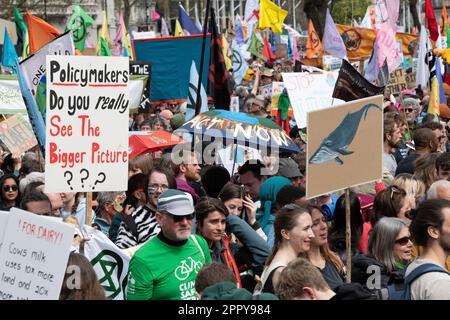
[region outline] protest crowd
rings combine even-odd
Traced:
[[[289,13],[270,0],[246,1],[245,17],[237,17],[233,27],[219,32],[212,8],[206,31],[189,16],[181,5],[173,36],[161,20],[161,38],[131,38],[121,17],[116,38],[110,40],[107,27],[100,30],[98,46],[92,55],[86,54],[85,39],[77,36],[77,16],[85,22],[92,20],[79,5],[75,6],[65,33],[27,11],[25,21],[16,7],[15,21],[17,36],[5,27],[0,82],[0,110],[7,109],[0,125],[0,244],[0,299],[19,297],[76,300],[450,300],[450,69],[449,24],[446,11],[438,25],[429,0],[423,25],[418,24],[414,34],[397,33],[399,1],[390,1],[383,21],[377,14],[387,1],[373,1],[363,26],[336,25],[328,9],[310,21],[307,35],[282,22]],[[50,281],[33,295],[26,288],[32,282],[54,277],[57,281]],[[41,265],[56,261],[48,274],[43,274]],[[56,47],[71,53],[54,56]],[[37,64],[44,72],[35,80]],[[40,272],[32,278],[31,266]],[[350,38],[356,34],[361,47]]]

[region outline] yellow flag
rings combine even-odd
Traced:
[[[430,114],[440,115],[440,106],[439,87],[438,80],[436,76],[434,76],[432,80],[431,92],[429,102],[427,113]]]
[[[228,54],[228,43],[226,39],[224,34],[223,33],[221,38],[222,44],[222,51],[225,62],[225,63],[227,70],[233,69],[232,68],[232,63],[230,58]]]
[[[267,28],[271,28],[273,32],[280,33],[282,32],[282,26],[285,19],[288,13],[288,11],[282,9],[269,0],[260,0],[260,7],[259,28],[262,29]]]
[[[24,42],[22,53],[22,59],[24,59],[28,57],[30,53],[29,39],[28,28],[26,31]]]
[[[323,51],[323,47],[319,37],[315,29],[311,19],[309,21],[309,33],[307,41],[306,52],[307,58],[310,59],[319,57],[322,53]]]
[[[97,55],[100,55],[101,51],[101,43],[100,39],[103,38],[106,42],[108,46],[111,44],[109,32],[107,20],[107,16],[105,11],[103,11],[104,16],[102,26],[99,32],[98,37],[98,41],[96,51]]]
[[[175,28],[175,32],[174,36],[184,36],[184,33],[182,28],[177,18],[176,21]]]

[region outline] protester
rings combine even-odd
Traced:
[[[414,178],[421,180],[425,185],[427,191],[431,185],[436,179],[436,160],[440,153],[429,153],[423,155],[416,160],[415,165]]]
[[[306,199],[306,193],[305,188],[292,185],[286,185],[280,189],[276,197],[276,204],[277,208],[281,208],[288,204],[308,205],[308,201]]]
[[[19,182],[17,177],[12,174],[4,174],[0,179],[1,196],[0,199],[0,210],[9,211],[13,207],[17,207],[20,202]]]
[[[422,181],[417,179],[411,174],[407,173],[398,174],[395,178],[392,184],[406,191],[407,196],[411,201],[411,207],[414,209],[419,202],[421,201],[425,194],[425,185]]]
[[[246,161],[238,170],[240,183],[245,186],[247,193],[252,197],[253,201],[259,200],[259,194],[260,186],[267,178],[267,177],[264,171],[266,169],[264,164],[262,164],[259,160],[254,163],[250,161]]]
[[[153,166],[152,164],[152,160],[149,154],[143,154],[131,159],[130,159],[128,164],[129,170],[129,175],[128,173],[129,178],[134,175],[140,173],[142,173],[146,175],[149,175],[151,171]]]
[[[206,193],[209,197],[213,197],[217,198],[219,194],[223,188],[231,179],[230,174],[227,169],[221,166],[211,166],[206,169],[201,178],[201,182]]]
[[[450,181],[444,180],[438,180],[431,185],[427,193],[427,198],[428,200],[435,199],[441,199],[450,200]]]
[[[195,279],[203,264],[211,262],[211,256],[206,242],[201,236],[191,235],[192,221],[194,217],[194,209],[192,197],[188,194],[178,190],[168,189],[160,195],[157,205],[156,219],[161,228],[161,232],[141,247],[133,256],[130,262],[127,290],[127,299],[132,300],[197,300],[198,296],[195,290]]]
[[[439,155],[436,159],[436,179],[440,179],[445,180],[449,178],[450,176],[450,150]]]
[[[450,200],[437,199],[425,201],[419,205],[410,227],[412,237],[417,244],[423,247],[423,252],[417,259],[410,264],[406,270],[405,276],[407,277],[415,270],[425,265],[438,269],[432,272],[423,273],[412,282],[410,287],[412,300],[450,300],[450,274],[445,272],[445,263],[450,253]]]
[[[410,198],[408,198],[406,191],[394,185],[393,185],[379,192],[375,197],[373,207],[374,213],[371,219],[371,223],[374,227],[378,221],[383,217],[396,217],[402,219],[408,226],[410,223],[410,212],[412,208],[412,202]]]
[[[42,191],[33,190],[28,193],[26,193],[22,199],[20,204],[20,208],[27,211],[40,215],[47,216],[54,216],[50,200]]]
[[[279,161],[279,166],[278,173],[277,175],[285,177],[291,180],[291,181],[294,186],[303,187],[303,183],[302,181],[303,175],[300,171],[296,162],[291,158],[281,158]]]
[[[200,180],[201,178],[200,173],[201,169],[199,165],[199,159],[197,155],[193,152],[187,151],[189,152],[183,152],[183,157],[176,163],[172,163],[172,169],[175,175],[177,187],[176,188],[181,191],[188,192],[192,196],[194,200],[194,204],[198,203],[200,196],[193,187],[192,184]]]
[[[383,168],[388,171],[391,176],[391,181],[395,177],[395,173],[397,168],[397,163],[393,154],[394,154],[396,150],[399,146],[401,141],[401,131],[394,119],[385,119],[383,127],[384,131],[384,142],[383,147],[384,145],[383,160]]]
[[[97,197],[98,206],[98,210],[96,216],[92,225],[101,231],[106,235],[109,236],[110,227],[112,223],[113,217],[118,214],[123,210],[122,204],[126,197],[125,193],[121,192],[101,192]]]

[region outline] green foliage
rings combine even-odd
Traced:
[[[366,12],[367,8],[372,2],[369,0],[334,0],[332,8],[332,16],[335,23],[339,24],[348,25],[352,25],[352,19],[356,19],[358,22],[363,19]]]

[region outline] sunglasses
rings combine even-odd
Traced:
[[[411,237],[405,236],[407,237],[403,237],[399,239],[395,240],[395,243],[401,245],[405,245],[409,243],[410,240],[411,242]]]
[[[18,190],[17,185],[7,185],[3,186],[3,191],[5,192],[12,191],[16,191]]]
[[[195,216],[194,213],[187,215],[179,216],[173,215],[169,213],[169,214],[175,223],[180,222],[181,222],[185,219],[190,220],[188,221],[193,220],[194,216]]]
[[[411,108],[405,108],[403,109],[405,113],[406,112],[411,113],[415,111],[415,109]]]

